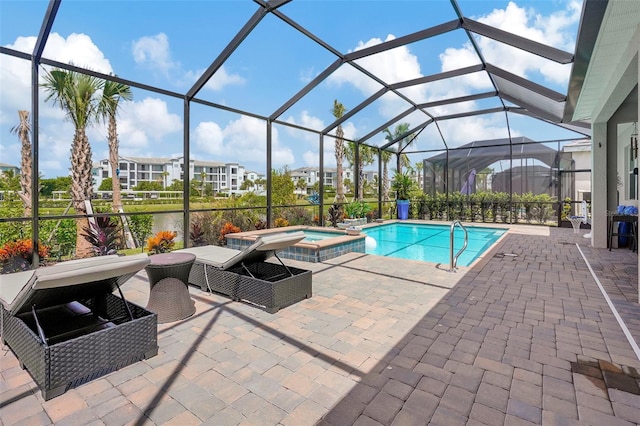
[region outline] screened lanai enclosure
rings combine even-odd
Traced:
[[[159,231],[176,232],[178,245],[223,244],[225,233],[296,224],[334,225],[331,214],[361,200],[369,219],[396,217],[394,177],[404,173],[412,181],[410,218],[557,225],[583,200],[590,201],[590,124],[570,121],[564,110],[573,100],[568,83],[585,74],[590,51],[575,52],[578,41],[598,33],[598,12],[589,28],[577,27],[583,12],[599,2],[555,4],[556,10],[531,12],[538,2],[487,2],[471,0],[366,2],[368,22],[356,22],[363,1],[314,2],[298,0],[139,2],[114,1],[108,3],[109,15],[118,17],[117,25],[96,10],[96,2],[54,1],[2,2],[2,166],[4,175],[0,243],[23,240],[42,245],[41,255],[58,258],[91,253],[86,236],[96,229],[118,228],[120,246],[142,250]],[[77,93],[87,95],[78,103]]]

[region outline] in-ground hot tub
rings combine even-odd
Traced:
[[[346,231],[329,228],[308,226],[291,226],[287,227],[242,232],[226,235],[227,247],[241,250],[252,244],[258,236],[263,235],[287,232],[303,231],[306,236],[304,240],[278,253],[281,258],[310,262],[320,262],[351,252],[365,253],[365,241],[366,235],[347,235]]]

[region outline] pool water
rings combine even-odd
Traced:
[[[394,223],[365,229],[363,231],[367,234],[366,244],[366,253],[376,255],[445,264],[449,266],[450,256],[450,225],[432,225]],[[457,266],[468,266],[497,241],[506,231],[505,229],[465,226],[468,233],[468,246],[458,259]],[[454,255],[461,249],[464,243],[464,231],[456,226],[454,234]]]
[[[335,233],[316,231],[304,230],[305,237],[303,241],[306,242],[313,242],[323,240],[330,238],[334,238],[343,235]]]
[[[308,230],[306,229],[301,231],[305,234],[305,238],[301,242],[314,242],[337,237],[345,235],[344,234],[332,232],[327,232]],[[290,231],[293,232],[298,232],[296,231]]]

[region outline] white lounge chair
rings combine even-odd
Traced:
[[[278,256],[278,252],[294,245],[306,237],[302,231],[288,233],[280,233],[261,236],[245,249],[239,250],[216,246],[205,246],[183,249],[177,252],[188,252],[197,256],[189,277],[189,283],[198,286],[204,291],[221,293],[235,300],[246,300],[264,307],[270,312],[274,312],[281,308],[311,296],[311,272],[287,266]],[[281,264],[264,262],[274,256]]]
[[[137,361],[157,354],[157,324],[156,315],[126,301],[120,289],[121,285],[148,264],[149,260],[146,254],[130,256],[107,256],[69,261],[29,271],[0,275],[0,290],[2,339],[13,351],[23,367],[27,369],[41,389],[44,400],[55,397],[78,385]],[[120,297],[111,294],[118,289]]]

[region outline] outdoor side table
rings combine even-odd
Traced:
[[[610,215],[608,223],[608,248],[610,252],[613,245],[613,236],[622,236],[630,238],[629,248],[635,252],[637,249],[638,227],[638,215]],[[616,225],[620,223],[626,223],[631,223],[631,227],[630,232],[624,233],[617,231]]]
[[[156,313],[158,318],[158,323],[166,323],[181,320],[190,316],[195,312],[195,302],[191,299],[188,289],[188,277],[196,256],[189,253],[165,253],[149,256],[150,262],[145,268],[149,278],[150,288],[149,300],[146,309]]]

